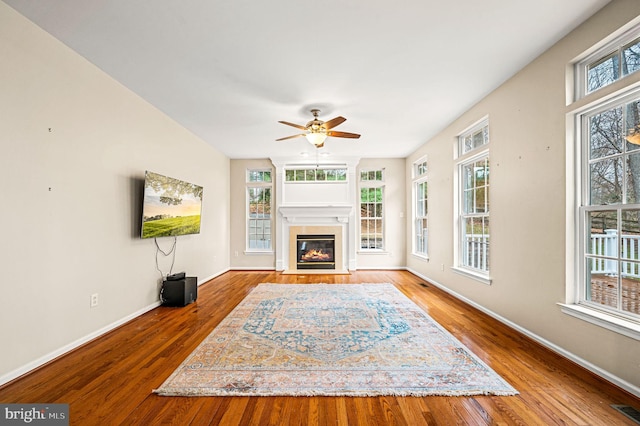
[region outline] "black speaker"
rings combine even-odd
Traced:
[[[164,306],[185,306],[196,301],[197,297],[197,277],[185,277],[184,279],[178,280],[164,280],[161,293],[161,301]]]

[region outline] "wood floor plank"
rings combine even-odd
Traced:
[[[348,425],[454,425],[458,424],[489,425],[638,425],[610,407],[612,403],[630,405],[640,409],[640,400],[483,313],[406,271],[360,271],[345,275],[286,275],[269,271],[230,271],[199,287],[198,302],[182,308],[159,307],[99,338],[0,388],[0,403],[70,403],[71,425],[149,425],[164,424],[187,425]],[[289,284],[391,282],[519,391],[518,396],[422,397],[319,397],[162,397],[152,393],[195,348],[250,291],[261,282]]]

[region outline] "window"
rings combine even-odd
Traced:
[[[366,171],[362,170],[360,174],[360,237],[361,243],[360,248],[364,250],[380,250],[384,249],[384,235],[383,231],[384,217],[384,211],[383,207],[384,199],[384,170],[376,170]]]
[[[488,126],[482,126],[474,130],[465,134],[459,138],[460,147],[459,151],[462,155],[486,145],[489,141]]]
[[[488,279],[490,268],[490,208],[489,200],[490,178],[490,168],[488,144],[489,140],[489,121],[485,120],[459,136],[459,151],[463,154],[459,157],[458,168],[458,205],[457,212],[458,216],[456,261],[457,269],[483,280]]]
[[[575,187],[575,209],[576,225],[568,223],[569,240],[574,242],[568,253],[575,259],[575,267],[567,271],[569,289],[566,304],[561,304],[563,312],[639,340],[640,336],[640,141],[637,134],[640,123],[640,90],[633,82],[617,85],[615,93],[600,89],[640,69],[640,27],[636,27],[575,65],[585,73],[576,72],[576,85],[583,85],[586,91],[594,93],[589,104],[575,111],[574,115],[576,126],[575,151],[576,165],[573,175],[568,174],[569,188]]]
[[[247,251],[271,251],[272,247],[272,232],[271,207],[272,182],[270,170],[249,170],[247,174],[247,197],[248,201],[247,220]]]
[[[580,303],[613,313],[640,319],[640,265],[640,146],[626,139],[631,129],[640,124],[640,93],[637,91],[581,115],[584,179],[580,212],[584,242],[582,264],[583,276],[579,299]]]
[[[489,271],[489,205],[488,201],[489,187],[489,159],[487,155],[479,159],[471,162],[462,164],[461,168],[462,180],[462,209],[460,218],[462,241],[462,249],[461,266],[485,272]]]
[[[640,70],[640,37],[638,37],[638,30],[636,29],[623,35],[595,53],[577,64],[576,68],[577,80],[577,88],[578,98],[591,93],[609,85],[639,70]]]
[[[347,169],[341,168],[309,168],[307,169],[289,169],[285,170],[285,182],[343,182],[347,180]]]
[[[427,194],[428,190],[427,177],[427,160],[421,161],[414,165],[414,180],[413,184],[414,190],[414,242],[413,246],[414,254],[421,256],[428,256],[428,220],[427,216],[428,210]]]

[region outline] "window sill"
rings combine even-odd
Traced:
[[[252,251],[245,250],[244,253],[246,255],[272,255],[274,254],[273,250],[250,250]]]
[[[417,253],[413,252],[412,255],[413,256],[418,259],[423,261],[428,262],[429,260],[429,259],[428,255]]]
[[[487,275],[476,272],[471,270],[458,267],[451,267],[452,271],[459,274],[475,280],[480,282],[486,285],[491,285],[492,279]]]
[[[373,255],[389,255],[389,252],[384,250],[374,249],[366,250],[362,249],[357,251],[358,254]]]
[[[640,340],[640,325],[636,322],[591,308],[584,305],[559,303],[562,312],[577,318],[626,336],[636,340]]]

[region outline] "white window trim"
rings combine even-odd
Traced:
[[[426,182],[428,188],[428,163],[427,166],[427,172],[420,175],[418,175],[416,170],[418,165],[427,162],[427,156],[422,156],[412,163],[412,195],[411,226],[411,255],[418,259],[429,262],[429,253],[428,236],[427,239],[427,252],[425,253],[417,251],[416,244],[416,224],[417,216],[416,212],[417,208],[417,186],[419,183]],[[429,211],[427,209],[427,222],[429,225]],[[427,226],[427,231],[429,228],[428,224]]]
[[[377,171],[382,170],[382,180],[363,180],[358,178],[359,187],[358,185],[358,239],[357,252],[361,254],[386,254],[387,241],[386,240],[386,197],[385,174],[384,168],[380,169],[363,169],[358,172],[358,177],[363,172]],[[361,188],[382,188],[382,244],[383,248],[362,248],[362,226],[361,205]]]
[[[245,246],[244,255],[255,255],[270,254],[274,253],[274,218],[273,211],[274,189],[274,185],[273,181],[274,173],[272,169],[268,168],[260,168],[256,169],[247,169],[246,173],[245,192]],[[259,248],[250,248],[249,231],[249,207],[250,203],[249,188],[270,188],[271,192],[271,201],[270,230],[271,228],[270,244],[271,248],[267,249]],[[253,171],[259,172],[262,171],[267,171],[271,172],[271,182],[261,181],[249,181],[249,173]]]
[[[491,285],[492,279],[489,274],[483,274],[479,271],[473,269],[467,268],[460,266],[454,266],[450,268],[454,272],[472,279],[486,285]]]
[[[273,185],[255,185],[247,184],[245,191],[245,196],[246,202],[245,213],[246,217],[245,219],[246,223],[245,228],[246,236],[245,249],[244,254],[270,254],[274,252],[273,245],[274,247],[274,219],[273,214],[271,214],[270,221],[271,236],[270,237],[270,244],[271,248],[267,249],[261,248],[250,248],[249,245],[250,240],[249,239],[249,225],[250,217],[248,216],[249,212],[249,208],[250,202],[248,189],[250,188],[263,187],[271,189],[271,211],[273,212]]]
[[[456,139],[456,150],[457,160],[455,165],[455,169],[453,182],[456,193],[454,199],[454,233],[453,237],[454,263],[450,270],[486,285],[491,285],[492,281],[491,274],[491,269],[485,273],[482,271],[466,267],[462,265],[462,247],[460,239],[463,233],[461,220],[463,200],[462,202],[463,192],[461,186],[461,182],[462,170],[465,165],[486,157],[490,158],[490,150],[491,138],[489,138],[489,142],[479,147],[463,153],[462,137],[467,134],[485,126],[489,126],[489,119],[485,116],[463,131],[459,133]]]
[[[294,184],[292,185],[301,184],[345,184],[349,183],[349,171],[348,167],[344,166],[321,166],[299,165],[297,166],[290,166],[284,168],[283,177],[283,182],[286,184]],[[343,180],[287,180],[287,172],[291,171],[295,172],[300,170],[322,170],[326,172],[330,170],[339,170],[345,172]]]
[[[622,76],[610,84],[602,87],[591,92],[587,92],[587,68],[590,64],[599,60],[615,52],[619,49],[637,38],[640,34],[640,23],[636,22],[629,29],[623,30],[616,36],[612,36],[609,41],[604,42],[591,53],[579,60],[575,62],[574,68],[575,72],[574,84],[575,102],[587,96],[602,92],[608,87],[614,86],[619,82],[626,79],[631,76],[636,74],[640,74],[640,71]]]
[[[413,246],[412,254],[420,258],[429,260],[429,238],[427,234],[426,252],[418,252],[416,246],[416,222],[418,218],[416,210],[418,201],[417,198],[417,190],[418,186],[422,183],[427,183],[427,189],[428,187],[428,180],[426,175],[423,175],[419,178],[413,181],[413,194],[414,206],[413,210],[412,233],[412,238]],[[427,208],[427,215],[426,213],[427,223],[427,233],[429,229],[429,212]],[[428,197],[427,202],[428,204]]]
[[[358,254],[365,255],[389,255],[390,253],[385,249],[360,249],[356,250],[357,255]]]
[[[478,130],[486,126],[489,127],[489,118],[487,115],[471,125],[461,132],[460,132],[456,138],[456,150],[455,155],[458,161],[461,161],[468,156],[474,156],[478,152],[482,150],[488,150],[489,145],[491,140],[489,136],[489,142],[478,147],[470,149],[469,151],[464,152],[464,143],[462,137],[468,134],[473,133]]]
[[[640,340],[640,324],[633,321],[604,312],[581,304],[558,303],[563,313],[596,325],[637,340]]]
[[[489,286],[492,282],[491,273],[491,269],[486,273],[476,269],[465,267],[462,263],[463,256],[462,251],[461,238],[464,233],[462,227],[464,226],[461,220],[462,215],[463,195],[460,179],[461,179],[463,167],[468,164],[484,158],[490,158],[489,145],[484,145],[480,151],[472,151],[473,155],[465,155],[462,160],[457,163],[456,179],[454,183],[457,193],[455,199],[456,200],[455,211],[454,244],[454,266],[451,268],[453,271],[473,279]]]
[[[640,77],[640,71],[622,77],[615,82],[586,94],[586,66],[598,58],[605,56],[618,46],[637,38],[640,28],[636,22],[634,27],[624,32],[592,53],[575,63],[575,108],[567,113],[566,174],[567,213],[566,220],[566,278],[565,303],[557,303],[563,313],[636,340],[640,340],[640,322],[598,308],[597,306],[581,302],[582,297],[581,293],[585,285],[584,258],[585,242],[584,229],[584,215],[582,211],[582,204],[588,190],[586,183],[588,170],[584,168],[586,149],[583,138],[584,126],[581,118],[594,111],[605,109],[609,105],[621,102],[626,98],[636,96],[640,90],[640,85],[637,81]],[[585,106],[578,101],[587,96],[591,99]]]

